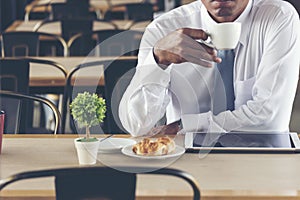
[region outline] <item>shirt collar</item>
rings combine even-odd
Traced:
[[[248,36],[247,35],[249,27],[249,23],[247,19],[249,15],[252,8],[253,2],[253,0],[249,0],[249,1],[245,9],[242,13],[235,21],[236,22],[241,22],[242,26],[241,35],[239,41],[241,44],[245,45]],[[207,30],[210,25],[217,24],[217,22],[212,18],[211,17],[208,12],[204,5],[202,3],[201,8],[201,17],[203,20],[203,29],[206,30]]]

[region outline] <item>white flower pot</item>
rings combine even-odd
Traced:
[[[91,165],[95,164],[97,160],[97,156],[99,144],[99,140],[95,141],[87,142],[83,142],[79,140],[83,138],[76,138],[74,141],[77,152],[79,163],[79,164],[84,165]]]

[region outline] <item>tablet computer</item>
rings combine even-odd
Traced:
[[[296,132],[284,133],[255,132],[240,132],[218,133],[189,132],[185,134],[185,147],[188,152],[200,152],[206,153],[210,152],[215,153],[258,153],[300,153],[300,141],[298,136]]]

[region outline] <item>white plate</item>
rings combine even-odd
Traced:
[[[132,150],[133,145],[129,145],[122,148],[122,153],[125,155],[132,157],[144,159],[163,159],[177,157],[185,153],[185,148],[182,147],[177,145],[176,146],[175,150],[169,154],[164,155],[150,156],[144,156],[135,154]]]
[[[118,152],[124,147],[129,145],[133,145],[137,142],[131,139],[121,138],[109,138],[99,143],[99,145],[98,152],[105,153],[111,153]]]

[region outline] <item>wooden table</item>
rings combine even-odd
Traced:
[[[108,3],[109,1],[111,5],[115,5],[127,3],[140,3],[144,0],[121,0],[123,1],[117,0],[90,0],[90,5],[92,10],[99,11],[103,15],[110,7],[109,3]],[[45,12],[45,11],[49,12],[51,8],[50,6],[46,7],[40,6],[37,7],[37,5],[44,5],[50,2],[50,0],[35,0],[26,6],[25,11],[27,12],[31,11],[32,12]],[[65,0],[51,0],[51,3],[64,3],[67,1]]]
[[[50,87],[61,87],[65,85],[65,79],[62,73],[61,73],[57,70],[53,70],[53,68],[49,67],[45,67],[46,65],[39,66],[39,65],[34,63],[30,65],[30,87],[41,87],[45,86]],[[54,61],[62,65],[63,65],[67,72],[69,72],[75,67],[80,64],[88,62],[98,61],[103,60],[112,59],[112,57],[32,57],[34,58],[38,58],[38,59]],[[83,76],[87,78],[92,78],[92,77],[101,79],[100,80],[100,85],[104,86],[104,83],[103,68],[100,67],[98,73],[94,72],[91,70],[86,70],[86,72],[81,74]]]
[[[15,31],[34,31],[37,25],[38,26],[43,21],[39,20],[34,20],[28,21],[16,20],[5,30],[6,32]],[[118,29],[124,30],[131,29],[143,31],[150,22],[151,21],[140,22],[142,23],[136,23],[140,26],[137,27],[136,24],[133,25],[134,22],[131,20],[112,20],[112,22],[116,25]],[[40,32],[44,32],[54,34],[61,35],[61,31],[60,22],[53,22],[55,23],[51,23],[43,25],[38,31]],[[96,21],[95,21],[93,25],[93,29],[94,31],[99,30],[109,29],[113,29],[115,28],[111,25],[104,23]],[[134,26],[131,28],[129,27]]]
[[[35,91],[42,90],[47,87],[47,92],[52,91],[50,90],[57,91],[61,91],[65,84],[65,77],[59,71],[45,65],[40,66],[37,64],[30,64],[30,81],[29,83],[31,90]],[[127,57],[123,57],[119,58],[113,57],[32,57],[34,58],[43,59],[47,60],[54,61],[64,66],[64,67],[68,73],[75,67],[80,64],[96,61],[100,61],[118,59],[126,59],[137,58],[133,56],[129,56]],[[105,85],[104,78],[104,74],[103,67],[99,66],[101,67],[93,68],[80,70],[77,76],[81,81],[80,83],[78,80],[77,84],[84,85],[92,85],[97,79],[98,85],[103,86]]]
[[[191,174],[196,178],[200,185],[202,196],[204,200],[273,200],[291,200],[300,199],[300,154],[209,154],[202,156],[195,154],[186,154],[167,166],[174,168],[184,170]],[[74,146],[73,139],[76,135],[4,135],[2,153],[0,156],[0,178],[6,177],[15,173],[30,170],[47,169],[65,167],[78,166],[78,163]],[[162,177],[159,183],[156,176],[138,176],[137,193],[138,199],[189,199],[192,194],[191,190],[187,184],[181,180],[170,177]],[[25,197],[28,199],[46,199],[53,199],[54,193],[52,179],[44,179],[42,180],[28,181],[12,185],[0,194],[1,200]],[[119,153],[114,154],[98,154],[98,165],[108,164],[116,166],[121,164],[138,165],[164,165],[167,163],[145,160],[141,160],[125,156]]]

